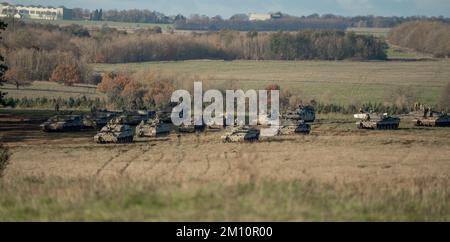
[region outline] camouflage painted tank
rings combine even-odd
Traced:
[[[221,137],[222,141],[227,142],[253,142],[258,140],[260,135],[260,130],[254,128],[246,127],[233,127],[224,135]]]
[[[303,134],[309,134],[311,131],[311,125],[302,121],[297,121],[299,122],[294,122],[281,125],[279,129],[279,135],[284,135]]]
[[[169,124],[162,122],[157,118],[155,119],[150,121],[146,123],[143,120],[136,128],[136,136],[139,137],[156,137],[160,135],[167,134],[171,133],[171,128]]]
[[[46,132],[63,132],[78,131],[82,129],[83,128],[83,124],[82,117],[78,115],[57,115],[53,117],[52,117],[47,121],[42,124],[41,125],[42,130]]]
[[[299,106],[299,108],[297,110],[293,111],[292,110],[287,112],[283,115],[282,116],[283,119],[292,120],[301,120],[305,122],[314,122],[316,118],[315,115],[315,110],[313,106]]]
[[[400,118],[388,116],[387,114],[382,114],[384,115],[379,116],[375,114],[366,113],[362,113],[360,114],[356,114],[353,116],[357,119],[361,119],[356,124],[359,129],[373,129],[390,130],[394,130],[399,128],[400,120]]]
[[[147,122],[151,117],[149,114],[143,111],[128,111],[130,112],[125,112],[120,115],[119,117],[123,120],[123,124],[130,125],[137,125],[141,123],[141,121]]]
[[[97,112],[87,115],[83,117],[83,124],[85,128],[87,128],[98,129],[104,127],[111,120],[116,117],[117,113],[104,111],[97,111]]]
[[[94,137],[94,141],[97,143],[129,143],[133,142],[133,131],[129,126],[125,124],[121,124],[120,122],[115,122],[113,121],[115,120],[111,121],[98,132]]]
[[[206,127],[206,125],[205,124],[201,125],[187,125],[181,124],[183,125],[178,126],[178,132],[183,133],[190,133],[201,132],[205,131]]]
[[[425,114],[423,117],[415,119],[413,121],[416,126],[420,126],[439,127],[450,127],[450,115],[445,113],[432,113],[429,117]]]

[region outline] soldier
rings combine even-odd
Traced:
[[[428,107],[424,107],[424,116],[422,117],[427,118],[429,110],[429,108]]]
[[[414,105],[414,111],[419,111],[420,109],[420,103],[418,102],[417,101]]]
[[[95,106],[92,106],[91,109],[91,114],[95,115],[97,112],[97,110]]]
[[[60,105],[59,107],[59,103],[60,102],[56,101],[55,106],[55,112],[58,113],[59,113]]]

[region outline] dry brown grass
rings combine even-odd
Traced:
[[[426,129],[416,128],[404,122],[400,131],[357,131],[349,118],[335,115],[333,120],[328,116],[321,116],[311,136],[293,136],[252,144],[224,144],[219,141],[220,133],[168,137],[127,145],[97,145],[92,142],[91,134],[80,134],[76,136],[52,135],[39,137],[30,133],[17,134],[24,139],[7,143],[12,152],[11,163],[0,186],[3,195],[0,201],[0,220],[166,220],[395,220],[432,220],[450,220],[450,179],[450,129]]]

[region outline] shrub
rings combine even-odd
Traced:
[[[0,144],[0,177],[2,177],[3,176],[6,169],[9,164],[10,153],[9,152],[8,148],[2,144]]]

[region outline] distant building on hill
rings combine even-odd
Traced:
[[[249,20],[252,21],[263,21],[270,20],[271,18],[271,14],[254,13],[251,13],[249,16]]]
[[[284,16],[283,15],[281,12],[278,12],[274,13],[270,13],[266,14],[262,13],[253,13],[249,14],[249,20],[252,21],[263,21],[275,19],[280,19]]]
[[[14,5],[6,3],[0,3],[0,17],[11,17],[23,19],[36,19],[51,20],[72,19],[72,10],[64,7],[51,7],[37,6],[29,5],[31,6],[18,5]]]

